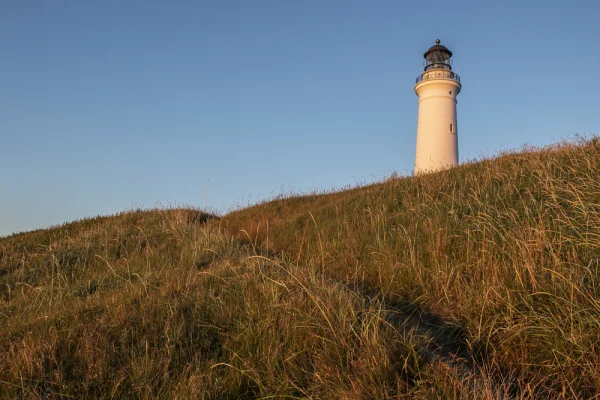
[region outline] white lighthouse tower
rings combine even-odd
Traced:
[[[456,97],[461,89],[460,77],[451,70],[451,60],[452,52],[442,45],[438,38],[435,45],[429,48],[424,55],[426,61],[424,71],[416,80],[415,92],[419,98],[418,113],[415,167],[414,172],[418,174],[437,171],[458,165],[458,136],[456,106],[457,102]]]

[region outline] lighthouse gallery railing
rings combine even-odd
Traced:
[[[460,79],[459,75],[453,72],[449,71],[427,71],[417,77],[416,79],[416,83],[418,83],[425,80],[441,78],[446,78],[455,80],[459,82],[460,84]]]

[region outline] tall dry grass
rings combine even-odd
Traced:
[[[220,230],[218,224],[206,225],[207,216],[191,209],[131,213],[73,223],[56,229],[12,236],[1,241],[0,263],[2,284],[0,303],[0,395],[4,398],[332,398],[383,398],[409,392],[428,356],[423,350],[427,338],[413,329],[390,325],[384,304],[285,259],[271,258]]]
[[[449,348],[462,354],[474,375],[487,377],[485,385],[507,390],[513,397],[560,398],[590,398],[600,394],[600,141],[596,138],[576,143],[565,143],[537,151],[527,151],[467,165],[440,173],[410,178],[393,178],[378,184],[322,196],[314,195],[278,200],[227,215],[222,222],[232,233],[262,245],[270,251],[293,257],[305,268],[361,290],[403,310],[424,315],[423,326],[433,317],[435,330],[448,330],[448,343],[438,339],[439,349]],[[474,377],[475,387],[483,387]]]
[[[367,398],[595,398],[600,392],[600,140],[592,140],[506,155],[440,173],[412,178],[393,177],[377,184],[333,193],[280,198],[218,218],[186,209],[138,211],[80,221],[51,229],[15,235],[0,240],[0,396],[8,398]]]

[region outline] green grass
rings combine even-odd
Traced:
[[[595,398],[600,392],[600,140],[591,140],[510,154],[438,173],[410,178],[393,177],[380,183],[337,192],[283,197],[218,218],[192,209],[136,211],[0,238],[0,397],[158,398]]]

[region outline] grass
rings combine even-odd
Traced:
[[[379,183],[337,192],[283,197],[217,218],[192,209],[138,211],[80,221],[54,228],[0,238],[0,396],[27,398],[335,398],[356,399],[391,398],[592,398],[600,396],[600,145],[599,139],[498,156],[439,173],[409,178],[393,177]]]

